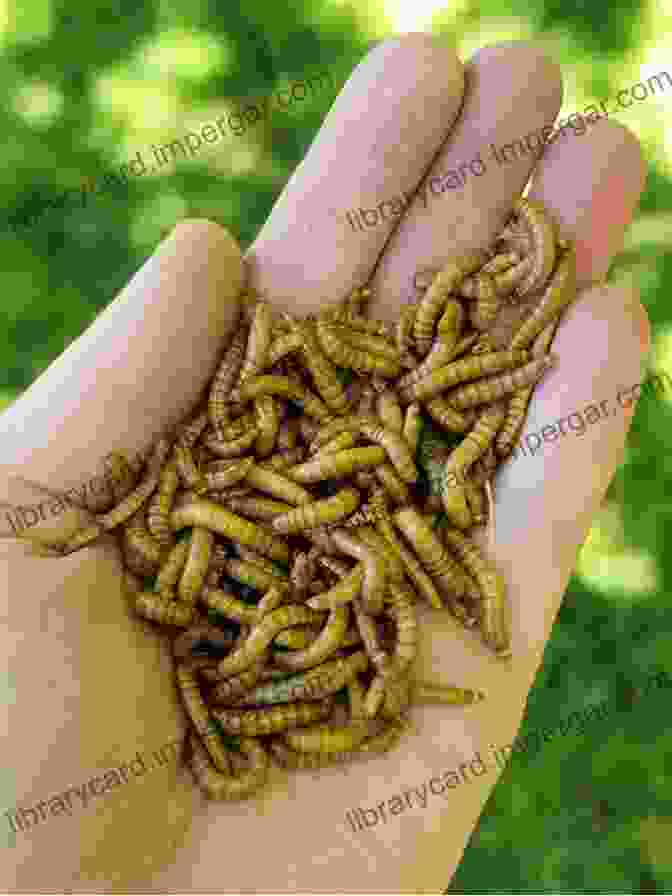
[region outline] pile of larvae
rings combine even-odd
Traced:
[[[511,656],[503,579],[470,536],[493,516],[490,481],[520,433],[534,386],[556,359],[548,351],[560,316],[576,294],[574,247],[558,237],[556,224],[542,204],[522,198],[491,248],[451,257],[441,270],[416,280],[417,300],[404,306],[394,327],[364,314],[372,290],[358,285],[343,299],[302,320],[278,311],[251,289],[242,291],[239,319],[214,376],[188,418],[154,442],[143,461],[132,466],[120,453],[107,455],[115,490],[114,504],[60,547],[71,552],[113,529],[119,534],[128,590],[136,612],[170,633],[177,686],[190,723],[185,752],[199,785],[212,799],[244,799],[264,786],[271,760],[290,770],[316,769],[390,751],[409,729],[408,707],[420,703],[470,704],[485,697],[478,691],[419,680],[412,673],[418,645],[417,605],[445,610],[501,657]],[[454,447],[445,450],[442,493],[432,495],[416,458],[424,426],[445,430]]]

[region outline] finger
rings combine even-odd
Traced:
[[[461,106],[463,90],[463,69],[453,50],[429,34],[414,33],[380,43],[355,70],[334,104],[312,146],[290,180],[245,259],[250,269],[250,282],[280,306],[299,314],[308,313],[327,301],[340,299],[357,283],[366,282],[397,218],[391,218],[364,230],[355,230],[346,213],[351,209],[374,209],[385,201],[384,211],[392,215],[392,200],[396,200],[396,208],[401,210],[453,125]]]
[[[389,242],[375,275],[373,313],[394,318],[399,303],[416,299],[412,283],[414,272],[422,267],[437,268],[443,265],[450,254],[487,245],[501,228],[528,180],[536,161],[544,126],[548,133],[560,107],[562,90],[560,71],[540,48],[523,42],[487,47],[477,52],[467,67],[467,86],[463,110],[450,138],[424,179],[416,201]],[[510,160],[506,165],[498,161],[506,144],[510,146],[504,157]]]
[[[185,413],[211,375],[223,340],[234,319],[243,273],[241,252],[233,239],[223,228],[205,221],[182,221],[115,299],[81,335],[0,418],[0,461],[5,471],[10,464],[27,478],[62,490],[78,483],[88,474],[99,473],[99,461],[111,450],[123,451],[130,458],[146,447],[154,436]]]

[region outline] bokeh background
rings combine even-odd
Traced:
[[[85,0],[0,0],[1,166],[0,177],[0,407],[10,402],[82,331],[123,286],[180,216],[201,215],[222,221],[248,246],[316,133],[340,86],[374,41],[408,30],[429,30],[454,42],[465,60],[483,43],[532,38],[547,45],[566,74],[563,117],[601,99],[613,98],[618,89],[671,69],[672,10],[656,0],[613,0],[609,3],[573,4],[550,0],[361,0],[292,0],[264,5],[232,0]],[[523,732],[554,727],[571,714],[605,700],[620,702],[621,710],[598,724],[549,742],[534,756],[515,758],[496,787],[448,891],[457,893],[672,892],[672,739],[667,729],[670,690],[641,694],[647,676],[662,669],[672,674],[671,628],[672,551],[668,562],[664,546],[672,528],[672,460],[665,447],[672,425],[672,385],[666,390],[646,390],[637,408],[625,458],[581,553],[529,703]],[[672,87],[617,115],[640,137],[649,166],[646,192],[612,276],[637,281],[654,326],[650,368],[672,372],[672,252]],[[140,153],[149,163],[152,144],[164,145],[242,105],[326,70],[332,81],[237,135],[230,134],[198,152],[118,188],[98,189],[83,209],[74,201],[42,214],[30,228],[15,228],[20,216],[84,182],[94,183]]]

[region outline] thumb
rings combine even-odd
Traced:
[[[95,320],[0,417],[0,462],[6,475],[11,467],[25,478],[63,491],[99,471],[101,459],[114,449],[132,457],[145,449],[155,436],[186,413],[214,372],[223,342],[235,320],[244,273],[241,251],[233,236],[213,221],[182,220],[118,295]],[[17,489],[8,482],[4,489]]]

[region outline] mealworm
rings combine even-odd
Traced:
[[[247,604],[234,595],[217,588],[208,586],[202,589],[201,600],[205,605],[233,621],[240,623],[253,625],[257,623],[259,618],[258,607]]]
[[[562,254],[550,281],[541,298],[529,317],[522,324],[514,336],[511,343],[512,348],[525,348],[531,343],[550,321],[563,312],[576,297],[576,257],[573,245]]]
[[[154,491],[158,483],[160,472],[166,461],[172,445],[168,439],[161,438],[155,446],[149,469],[136,487],[124,499],[108,512],[96,518],[96,523],[104,530],[109,531],[124,522],[140,509]]]
[[[452,476],[457,480],[461,472],[463,480],[468,470],[488,449],[505,419],[507,411],[505,404],[497,403],[482,411],[475,425],[457,447],[454,448],[444,465],[444,474],[446,481]]]
[[[482,251],[473,251],[451,258],[443,267],[436,276],[420,301],[414,324],[414,338],[420,354],[425,355],[430,349],[436,320],[442,312],[450,294],[464,277],[481,267],[487,260],[487,254]]]
[[[380,638],[374,618],[366,612],[359,598],[355,598],[352,603],[357,627],[367,654],[379,675],[385,678],[394,673],[391,659],[381,645]]]
[[[292,505],[267,498],[252,496],[247,497],[231,497],[228,504],[231,510],[243,516],[254,520],[271,521],[280,514],[286,513],[292,509]]]
[[[404,673],[414,661],[417,655],[418,643],[418,621],[413,599],[406,588],[392,581],[388,585],[389,592],[385,609],[386,613],[396,622],[397,636],[392,656],[396,669]]]
[[[181,481],[187,489],[191,489],[198,494],[202,494],[206,489],[206,483],[205,478],[198,468],[194,459],[191,447],[179,441],[174,444],[173,460],[179,475]]]
[[[301,505],[288,513],[275,517],[272,523],[273,530],[281,535],[293,534],[322,525],[340,522],[356,510],[360,502],[360,494],[358,490],[351,488],[345,488],[328,498]]]
[[[302,505],[312,502],[313,498],[310,492],[296,483],[293,479],[269,469],[255,464],[248,471],[245,481],[256,489],[269,495],[273,498],[291,505]],[[291,469],[285,472],[291,472]]]
[[[384,559],[387,569],[389,580],[398,583],[402,583],[405,578],[404,565],[386,540],[376,531],[370,525],[362,525],[356,531],[355,536]],[[376,512],[380,515],[382,513],[386,514],[387,510],[378,508]]]
[[[294,628],[286,629],[278,634],[274,640],[273,645],[295,650],[300,650],[312,644],[319,634],[321,630],[313,626],[299,626]]]
[[[137,613],[147,619],[161,624],[182,627],[187,627],[191,624],[194,613],[194,606],[171,600],[154,593],[145,591],[136,595],[134,606]]]
[[[338,377],[336,368],[330,359],[323,352],[316,334],[314,324],[308,321],[294,321],[292,325],[301,338],[301,349],[304,360],[318,393],[330,409],[337,413],[343,413],[349,406],[348,397]]]
[[[475,328],[480,331],[487,331],[492,325],[496,319],[501,306],[501,299],[497,291],[495,279],[492,275],[480,273],[473,278],[475,304],[470,314],[470,321]]]
[[[449,341],[445,341],[440,337],[435,339],[432,348],[421,364],[399,379],[396,384],[398,398],[403,405],[412,402],[412,387],[418,382],[429,376],[434,369],[444,366],[462,355],[472,347],[479,337],[478,332],[464,338],[454,347]]]
[[[259,433],[256,441],[255,452],[258,458],[268,457],[273,452],[280,424],[279,404],[275,398],[267,395],[255,399],[254,403],[256,422]]]
[[[446,398],[440,396],[430,400],[425,404],[425,408],[431,417],[441,428],[451,432],[459,433],[467,430],[473,421],[469,417],[455,409]]]
[[[227,559],[224,569],[229,577],[257,590],[261,591],[265,591],[271,587],[285,583],[289,581],[283,576],[276,572],[272,573],[262,567],[248,561],[233,559]]]
[[[353,345],[351,341],[357,335],[351,330],[326,324],[323,320],[318,320],[317,327],[317,334],[321,347],[329,359],[339,366],[351,369],[359,373],[376,372],[389,377],[399,376],[401,368],[401,362],[399,357],[392,358],[382,354],[375,354],[369,350],[365,350]]]
[[[156,573],[162,558],[162,548],[158,541],[149,533],[145,526],[143,513],[139,511],[130,518],[125,525],[123,535],[123,556],[127,565],[140,576],[148,577]]]
[[[313,702],[304,701],[256,709],[244,709],[230,708],[213,710],[213,715],[229,735],[264,736],[286,731],[292,728],[301,727],[322,721],[329,716],[333,708],[333,698],[325,698],[324,700]]]
[[[463,305],[456,299],[450,299],[446,304],[444,311],[437,325],[437,334],[446,352],[457,347],[464,325],[464,319],[465,317]]]
[[[470,705],[485,699],[485,694],[479,690],[466,689],[450,686],[440,686],[428,684],[424,682],[415,682],[413,686],[413,704],[425,704],[438,703],[452,705]]]
[[[503,578],[492,565],[487,562],[476,545],[460,532],[447,527],[443,533],[445,541],[451,546],[466,568],[476,581],[482,593],[482,616],[481,620],[483,640],[501,656],[510,656],[510,636],[506,625],[505,608],[505,584]]]
[[[291,748],[301,752],[336,753],[352,750],[358,747],[367,736],[376,730],[369,721],[354,721],[345,726],[336,726],[325,724],[320,724],[293,731],[287,731],[284,735],[284,741]]]
[[[381,447],[376,445],[356,448],[327,454],[322,454],[304,463],[295,466],[286,471],[289,477],[299,483],[309,484],[328,479],[336,479],[350,474],[356,471],[376,466],[384,462],[386,458],[385,450]]]
[[[229,512],[222,507],[204,499],[191,502],[178,510],[172,510],[170,517],[171,528],[176,531],[187,526],[198,526],[210,529],[225,537],[249,546],[272,559],[281,563],[287,563],[289,559],[289,548],[285,542],[271,535],[267,531],[245,519]]]
[[[302,345],[302,339],[300,333],[289,330],[278,334],[272,341],[268,351],[264,368],[267,369],[273,367],[281,360],[287,356],[299,350]]]
[[[176,433],[176,440],[188,448],[192,449],[207,426],[209,422],[207,411],[196,409],[185,422],[181,423],[177,428]]]
[[[319,700],[334,694],[350,682],[361,672],[365,671],[368,661],[364,652],[360,650],[347,657],[330,660],[307,671],[283,680],[264,685],[260,685],[245,695],[241,700],[241,705],[268,704],[285,703],[294,700]]]
[[[496,373],[513,368],[529,360],[529,352],[521,350],[507,350],[499,352],[494,352],[484,355],[470,356],[447,365],[434,369],[430,375],[412,386],[410,390],[412,399],[424,401],[433,398],[448,389],[461,383],[478,378],[490,373]]]
[[[193,652],[196,647],[204,642],[211,648],[228,651],[233,644],[234,636],[230,631],[225,632],[208,623],[193,623],[190,628],[175,637],[172,645],[173,655],[178,662],[187,662],[195,658]]]
[[[278,582],[267,589],[263,596],[257,605],[258,614],[258,618],[261,619],[271,612],[279,607],[289,599],[289,585],[283,582]]]
[[[415,319],[419,305],[418,301],[402,306],[400,310],[395,332],[396,345],[400,354],[407,352],[413,343],[413,331]]]
[[[196,780],[210,798],[217,800],[235,801],[249,797],[264,786],[267,777],[269,758],[265,748],[255,740],[250,738],[240,738],[239,749],[246,754],[250,762],[250,768],[235,777],[229,777],[212,767],[207,750],[193,734],[190,737],[191,756],[189,761]]]
[[[382,707],[380,709],[380,717],[387,720],[395,720],[401,717],[404,711],[408,708],[411,698],[411,684],[407,677],[403,675],[400,677],[391,678],[386,681],[385,696]]]
[[[117,503],[124,499],[137,484],[138,475],[131,467],[125,456],[119,452],[111,452],[104,458],[103,463],[106,475],[110,485],[114,502]]]
[[[168,555],[156,578],[155,587],[157,592],[170,592],[177,585],[185,565],[190,548],[190,544],[187,540],[176,543]]]
[[[262,652],[269,646],[277,634],[285,628],[296,625],[316,623],[321,623],[324,618],[324,614],[302,605],[290,605],[279,608],[265,616],[253,630],[242,645],[221,661],[218,670],[221,676],[225,677],[243,671],[254,663]]]
[[[219,491],[244,480],[254,463],[254,458],[247,457],[233,460],[219,460],[207,464],[203,472],[206,492]]]
[[[328,407],[324,403],[297,380],[291,377],[269,374],[255,376],[246,381],[238,391],[237,397],[242,403],[259,397],[263,395],[273,395],[286,398],[300,405],[306,415],[320,421],[324,421],[331,416]]]
[[[150,532],[163,547],[171,547],[174,543],[174,535],[170,527],[168,518],[179,486],[179,476],[174,463],[168,462],[161,471],[157,488],[148,505],[147,514],[147,524]]]
[[[468,508],[471,516],[472,525],[477,526],[485,525],[487,521],[487,514],[485,498],[482,486],[468,479],[463,485]],[[462,526],[457,527],[462,529]]]
[[[279,576],[276,566],[273,562],[250,548],[241,544],[236,546],[236,551],[240,559],[249,563],[259,566],[271,575],[275,577]],[[286,580],[286,576],[282,575],[281,577]]]
[[[512,295],[521,281],[528,275],[533,263],[531,256],[527,255],[516,264],[504,271],[492,275],[494,279],[496,291],[500,298]]]
[[[409,577],[419,592],[428,602],[433,609],[443,609],[443,604],[437,589],[432,580],[422,567],[422,565],[412,552],[407,549],[398,539],[389,519],[378,519],[375,524],[378,531],[390,545],[403,564]]]
[[[534,390],[534,386],[529,386],[514,393],[510,398],[506,417],[496,438],[495,447],[497,454],[501,457],[507,456],[511,451],[516,438],[523,424],[529,403]]]
[[[417,453],[423,426],[422,416],[419,402],[412,402],[406,409],[402,430],[402,434],[407,443],[409,450],[414,457]]]
[[[279,451],[287,451],[296,449],[299,437],[299,426],[297,418],[292,418],[281,423],[278,433],[277,440],[277,446]]]
[[[528,198],[520,198],[516,204],[514,212],[523,228],[528,233],[531,243],[531,250],[528,256],[532,262],[529,272],[516,288],[516,293],[519,298],[531,293],[542,286],[548,278],[554,266],[556,254],[556,229],[554,221],[542,203]]]
[[[314,609],[330,609],[344,606],[351,602],[361,591],[364,578],[364,569],[361,563],[355,566],[352,570],[345,573],[341,579],[327,591],[309,598],[307,602],[308,606]],[[327,558],[321,558],[325,563]]]
[[[353,537],[344,529],[334,529],[330,534],[333,544],[343,553],[361,562],[363,567],[363,579],[361,592],[362,598],[366,611],[373,615],[377,615],[382,612],[384,595],[387,579],[387,567],[385,559],[367,545],[358,539]]]
[[[466,409],[480,405],[494,402],[523,388],[535,384],[542,378],[546,371],[556,363],[557,357],[553,353],[543,357],[534,359],[512,371],[479,380],[462,386],[448,393],[445,397],[454,406],[458,409]]]
[[[216,704],[227,704],[235,702],[258,683],[269,656],[268,651],[264,651],[253,665],[238,674],[219,681],[209,694],[209,700]],[[221,677],[218,671],[216,676]]]
[[[381,446],[385,451],[389,460],[402,480],[408,483],[417,482],[418,474],[414,459],[404,439],[400,434],[380,425],[374,419],[361,418],[359,425],[359,431],[363,437]]]
[[[257,427],[253,426],[237,438],[225,441],[214,434],[203,437],[204,445],[216,456],[222,458],[228,458],[239,457],[243,455],[252,447],[258,436],[259,431]]]
[[[175,673],[181,699],[185,709],[209,756],[217,770],[227,774],[231,771],[227,751],[221,741],[220,736],[210,719],[210,714],[200,692],[200,687],[192,670],[184,663],[177,663]]]
[[[373,679],[368,689],[365,694],[363,708],[364,718],[369,719],[374,719],[379,713],[385,699],[386,685],[386,680],[382,675],[378,674]]]
[[[189,550],[184,568],[178,586],[177,592],[180,599],[185,602],[191,604],[195,603],[202,588],[209,564],[210,555],[214,541],[214,534],[207,529],[195,525],[191,534]]]
[[[507,270],[512,267],[520,261],[520,255],[516,250],[496,253],[481,269],[481,273],[488,274],[497,274]]]
[[[248,328],[240,324],[235,330],[231,341],[221,361],[210,387],[208,402],[208,415],[213,426],[216,430],[227,420],[227,406],[230,401],[230,394],[239,376],[243,361],[248,334]]]
[[[404,419],[402,411],[393,389],[385,388],[377,397],[376,409],[381,422],[388,429],[397,433],[402,433],[403,429]]]
[[[249,332],[244,360],[237,380],[239,388],[247,380],[254,376],[263,368],[270,345],[272,336],[273,318],[272,311],[268,303],[259,300],[254,310]]]
[[[453,601],[465,594],[466,586],[464,575],[459,565],[448,553],[432,530],[423,518],[415,509],[409,507],[396,511],[393,515],[393,520],[414,550],[423,565],[444,596]]]
[[[305,649],[283,653],[276,651],[274,655],[275,662],[280,666],[295,671],[312,667],[322,663],[340,647],[348,626],[350,615],[349,607],[345,606],[331,609],[326,623],[317,638]]]

